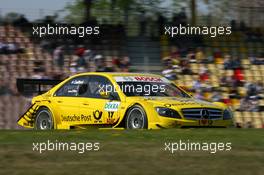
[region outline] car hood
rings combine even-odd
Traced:
[[[139,98],[141,100],[143,100],[153,104],[155,106],[160,106],[172,108],[204,108],[202,107],[211,108],[216,108],[220,109],[224,108],[220,105],[197,99],[193,98],[187,98],[169,97],[136,97]],[[136,98],[134,97],[129,97],[132,98]]]

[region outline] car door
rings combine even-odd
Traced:
[[[92,117],[91,118],[90,124],[106,124],[113,125],[117,123],[120,116],[119,115],[120,102],[118,94],[113,90],[113,86],[110,80],[106,77],[98,75],[90,75],[88,79],[88,92],[86,93],[84,98],[82,98],[80,107],[80,111],[81,115],[88,116]],[[103,91],[102,90],[106,91],[107,90],[110,94],[111,92],[111,97],[108,98],[101,96],[100,91]]]
[[[79,92],[80,88],[83,84],[87,84],[87,80],[85,76],[80,76],[72,79],[67,82],[60,88],[57,91],[54,95],[54,102],[56,106],[58,113],[57,115],[59,116],[62,122],[64,122],[72,124],[77,124],[82,123],[82,119],[80,115],[80,97]]]

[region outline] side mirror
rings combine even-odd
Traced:
[[[113,100],[118,100],[120,99],[113,94],[115,93],[102,91],[101,93],[100,91],[100,96],[105,99],[109,99],[110,101]]]
[[[110,93],[109,92],[101,91],[100,94],[101,97],[108,99],[110,97]]]

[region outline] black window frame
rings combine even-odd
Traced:
[[[63,87],[64,89],[64,86],[68,84],[72,81],[76,79],[83,78],[81,77],[88,78],[87,75],[83,75],[76,77],[72,78],[66,82],[60,87],[57,89],[53,96],[56,97],[82,97],[84,96],[79,96],[78,94],[79,90],[79,86],[77,92],[77,96],[70,95],[72,96],[68,95],[58,95],[58,93]],[[89,81],[89,80],[90,79],[86,80]],[[80,86],[80,85],[81,84],[77,85]]]
[[[112,99],[110,98],[104,98],[100,96],[93,96],[89,95],[92,94],[88,92],[83,95],[72,96],[62,95],[58,95],[58,92],[63,88],[64,88],[65,85],[76,79],[84,77],[87,81],[88,88],[89,90],[89,81],[94,77],[98,77],[103,78],[107,81],[114,87],[113,83],[110,80],[110,79],[104,76],[100,75],[80,75],[82,76],[75,77],[71,79],[66,82],[60,87],[57,89],[53,96],[56,97],[75,97],[90,98],[101,99],[110,100]],[[111,100],[113,100],[120,101],[120,98],[118,93],[116,92],[114,92],[114,99]],[[78,95],[79,90],[79,86],[77,92]]]

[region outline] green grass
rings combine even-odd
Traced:
[[[189,174],[237,174],[241,175],[254,174],[254,175],[263,174],[264,170],[264,136],[263,130],[251,129],[169,129],[165,130],[136,131],[92,130],[54,131],[51,132],[29,131],[10,131],[4,130],[0,131],[0,174],[8,174],[31,175],[43,174],[48,175],[52,174],[59,175],[72,174],[76,175],[81,174],[97,174],[101,175],[110,174]],[[85,152],[83,155],[73,151],[64,152],[60,151],[46,151],[41,154],[32,150],[32,142],[47,142],[47,140],[53,141],[70,142],[100,142],[100,150],[95,152]],[[232,142],[232,149],[229,151],[223,151],[212,154],[207,151],[179,151],[172,153],[164,150],[165,147],[164,142],[180,142],[178,140],[194,142]]]

